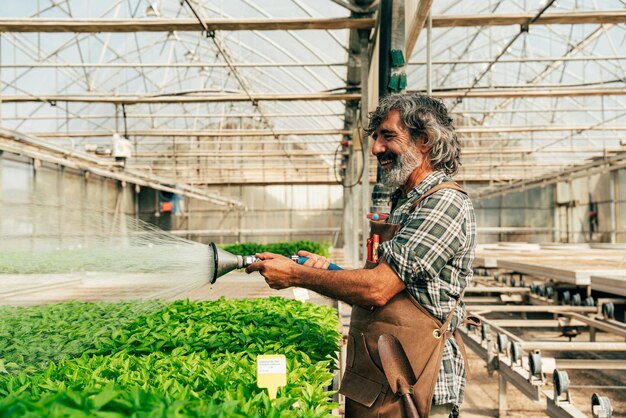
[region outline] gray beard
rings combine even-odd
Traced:
[[[382,172],[381,177],[382,183],[389,187],[397,188],[405,184],[412,172],[421,165],[422,159],[420,155],[414,151],[412,147],[404,153],[397,157],[394,167],[388,171],[384,170]]]

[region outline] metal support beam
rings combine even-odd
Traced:
[[[361,79],[361,110],[360,114],[361,118],[361,143],[363,159],[362,175],[361,180],[361,211],[359,212],[360,220],[361,238],[358,242],[361,249],[361,258],[358,264],[362,266],[367,258],[367,248],[364,244],[369,230],[369,221],[366,216],[369,211],[370,201],[370,182],[369,151],[370,153],[369,137],[363,129],[368,125],[369,121],[368,115],[369,101],[368,97],[369,93],[368,89],[369,71],[370,66],[369,61],[369,37],[367,32],[360,32]]]
[[[618,171],[614,171],[608,174],[609,178],[609,218],[610,216],[609,223],[610,243],[617,243],[617,228],[618,224],[616,215],[618,206],[618,202],[617,200],[619,192]]]
[[[567,342],[563,341],[559,342],[533,341],[523,341],[520,342],[522,350],[533,350],[535,349],[545,351],[573,351],[596,352],[626,352],[626,343],[622,342]]]
[[[139,118],[143,119],[147,118],[160,119],[164,118],[169,119],[212,119],[235,118],[254,118],[259,116],[258,113],[195,113],[191,114],[171,113],[133,113],[127,112],[126,119]],[[322,112],[304,112],[294,113],[266,113],[266,117],[279,118],[308,118],[316,116],[321,117],[343,117],[344,113]],[[28,120],[67,120],[67,115],[62,115],[50,114],[48,115],[33,115],[28,117]],[[94,114],[82,115],[84,119],[111,119],[115,114],[96,113]],[[9,117],[4,117],[3,120],[16,120],[20,121],[25,118],[22,116],[11,116]]]
[[[507,381],[503,373],[499,373],[498,396],[498,417],[506,417],[508,408],[507,401]]]
[[[312,136],[351,135],[352,131],[343,129],[317,130],[306,129],[277,131],[263,130],[221,130],[210,127],[200,130],[136,130],[128,131],[128,136],[157,137],[244,137],[267,136]],[[492,133],[558,132],[567,131],[626,131],[626,125],[606,126],[575,125],[555,126],[548,125],[544,126],[525,126],[521,126],[458,127],[457,133],[466,135]],[[107,137],[112,135],[113,131],[72,131],[68,132],[29,132],[29,135],[45,138],[67,138],[80,137],[84,138]],[[507,145],[508,150],[503,153],[519,153],[523,151],[529,152],[558,152],[559,148],[530,149],[531,148],[515,149]],[[607,151],[607,147],[597,148],[584,148],[579,151],[574,148],[560,148],[564,152],[579,152],[595,150],[602,153]],[[487,141],[480,137],[470,137],[466,138],[461,135],[460,140]],[[502,153],[498,149],[478,150],[482,154],[486,152]],[[497,140],[503,142],[507,140],[522,138],[514,138],[502,137]],[[610,147],[615,151],[624,150],[620,147]],[[471,148],[468,145],[464,151],[471,152]]]
[[[554,391],[545,390],[543,393],[546,398],[546,415],[551,418],[587,418],[588,416],[580,411],[573,405],[568,401],[563,401],[555,402],[554,397]]]
[[[132,69],[139,68],[225,68],[229,66],[225,63],[221,62],[165,62],[161,63],[155,62],[150,63],[128,62],[113,62],[109,63],[91,62],[80,63],[74,62],[33,62],[1,64],[4,69],[17,68],[33,69],[38,68],[128,68]],[[626,60],[626,56],[617,55],[615,56],[563,56],[541,57],[507,58],[500,59],[497,63],[513,63],[511,64],[538,62],[547,62],[551,63],[555,61],[569,62],[584,61],[617,61]],[[293,67],[334,67],[349,66],[348,62],[237,62],[232,64],[239,68],[270,68]],[[432,60],[431,65],[449,65],[482,64],[491,62],[491,59],[453,59],[451,60]],[[408,67],[426,66],[428,61],[408,62]]]
[[[427,95],[432,95],[432,43],[433,39],[432,34],[432,16],[429,11],[427,22],[427,67],[426,71],[427,85]]]
[[[240,93],[224,94],[194,94],[175,96],[170,95],[158,96],[151,95],[137,96],[59,95],[35,95],[27,96],[7,95],[2,98],[2,103],[37,102],[72,102],[124,104],[129,105],[147,103],[194,103],[250,101],[251,97],[254,101],[359,101],[361,96],[359,93],[254,93],[249,97]],[[457,98],[463,97],[464,99],[479,98],[527,98],[603,96],[626,96],[626,88],[565,88],[555,87],[553,88],[495,88],[466,91],[459,90],[447,91],[433,91],[433,96],[444,99]],[[425,93],[425,91],[412,91],[420,93]]]
[[[422,29],[423,28],[427,18],[429,16],[432,3],[432,0],[419,0],[414,16],[411,20],[411,24],[405,46],[406,56],[407,63],[409,61]]]
[[[584,177],[599,173],[613,171],[626,167],[626,153],[619,154],[576,166],[565,170],[561,170],[557,172],[551,172],[531,179],[521,180],[487,189],[471,195],[475,199],[479,199],[488,198],[534,187],[541,187],[563,181],[570,181],[575,178]]]
[[[393,0],[380,0],[379,11],[378,46],[378,62],[379,66],[378,71],[378,94],[379,98],[385,97],[390,91],[388,85],[389,85],[391,64],[391,49],[392,27],[392,4]],[[403,0],[395,0],[398,1],[405,1]]]
[[[162,178],[146,173],[126,168],[119,169],[113,162],[92,156],[57,147],[19,133],[2,129],[0,133],[0,148],[5,151],[79,170],[87,171],[100,176],[172,193],[181,194],[194,199],[212,202],[219,205],[235,207],[240,209],[245,208],[244,204],[238,200],[225,197],[185,184],[180,184],[174,180]]]
[[[501,64],[506,63],[516,63],[547,62],[551,63],[555,61],[561,61],[565,62],[576,61],[613,61],[626,60],[626,56],[621,55],[607,56],[605,55],[601,56],[596,55],[592,56],[571,56],[529,57],[507,58],[502,58],[497,62]],[[493,59],[486,59],[463,59],[433,60],[431,65],[454,65],[481,64],[490,63]],[[408,63],[409,67],[423,66],[427,65],[427,61],[415,61]]]
[[[3,96],[2,103],[37,102],[47,102],[51,103],[62,102],[107,103],[122,105],[127,105],[153,103],[198,103],[221,102],[243,102],[252,100],[258,101],[360,101],[360,94],[356,93],[257,93],[249,95],[236,93],[230,94],[218,94],[206,93],[204,94],[172,95],[150,95],[124,96],[86,95],[82,96],[76,95],[59,95]]]
[[[626,95],[626,89],[622,88],[605,88],[567,87],[556,87],[500,88],[471,89],[471,91],[463,90],[433,91],[433,96],[444,99],[462,98],[466,99],[477,98],[524,98],[561,97],[609,96],[618,95]]]
[[[51,62],[35,62],[21,63],[2,64],[2,68],[25,68],[29,69],[34,68],[129,68],[133,69],[140,68],[228,68],[229,64],[222,62],[165,62],[161,63],[155,62],[151,63],[131,62],[121,62],[101,63],[87,62],[83,63]],[[303,67],[327,67],[348,66],[347,62],[242,62],[233,62],[232,65],[238,68],[260,68]]]
[[[487,26],[499,26],[522,25],[528,24],[530,20],[535,17],[535,13],[523,13],[521,14],[496,14],[474,15],[463,15],[433,16],[433,27],[438,28],[450,27]],[[571,11],[560,13],[544,13],[536,20],[529,25],[575,24],[606,24],[611,23],[615,24],[626,23],[626,10],[621,10],[599,11]]]
[[[203,130],[147,130],[127,131],[129,137],[139,136],[140,137],[252,137],[269,136],[273,137],[278,136],[313,136],[346,135],[353,132],[339,129],[329,130],[288,130],[282,131],[258,130],[220,130],[213,128],[207,128]],[[82,131],[76,131],[72,132],[32,132],[28,134],[42,138],[73,138],[77,137],[82,138],[110,137],[114,132]]]
[[[0,19],[0,32],[69,32],[78,33],[82,32],[93,33],[102,32],[197,31],[197,21],[192,19],[62,19],[27,18],[29,19]],[[327,19],[306,18],[302,19],[234,19],[204,20],[209,30],[286,30],[331,29],[369,29],[374,27],[375,20],[370,18],[337,18]],[[433,28],[480,26],[503,26],[527,24],[534,14],[524,13],[522,14],[465,15],[433,16]],[[626,10],[613,10],[611,11],[593,11],[554,13],[545,13],[531,25],[574,24],[617,24],[626,23]]]
[[[553,305],[548,306],[528,305],[472,305],[474,306],[467,305],[466,310],[475,313],[505,312],[509,313],[516,312],[542,312],[549,313],[572,312],[576,312],[597,313],[597,307],[577,306]]]
[[[566,359],[556,358],[556,368],[560,370],[562,369],[569,370],[626,370],[626,360],[598,359],[594,358],[593,360],[587,359]]]
[[[611,324],[607,322],[594,319],[588,317],[584,315],[577,313],[567,313],[563,315],[570,317],[572,320],[576,320],[585,324],[590,327],[601,330],[605,332],[614,334],[626,339],[626,329],[622,327]]]
[[[542,132],[565,131],[622,131],[626,130],[626,125],[596,125],[549,125],[537,126],[529,125],[507,126],[489,125],[491,126],[469,126],[459,127],[457,130],[458,133],[470,134],[485,133],[495,133]],[[480,137],[475,138],[475,141],[481,141]]]
[[[198,31],[198,21],[194,19],[163,19],[159,18],[139,19],[81,19],[77,18],[67,19],[31,18],[9,19],[0,19],[0,32],[41,32],[45,33],[54,32],[85,33],[118,32],[147,32]],[[343,29],[371,29],[376,22],[371,18],[295,18],[287,19],[202,19],[209,31],[235,31],[244,30],[248,31],[289,30],[320,30]]]

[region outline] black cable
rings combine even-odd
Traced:
[[[125,139],[129,139],[128,135],[127,124],[127,118],[125,109],[125,105],[123,102],[122,104],[123,119],[124,125],[124,137]]]
[[[337,171],[337,155],[339,151],[342,147],[341,143],[337,148],[335,152],[334,163],[334,173],[336,182],[346,188],[352,188],[358,185],[362,178],[364,171],[364,164],[362,164],[361,171],[358,178],[354,184],[348,185],[344,184],[343,179],[339,178]],[[365,158],[366,148],[362,146],[363,155],[363,159]]]
[[[342,145],[340,144],[337,148],[335,152],[334,163],[334,170],[335,180],[345,188],[352,188],[358,185],[363,177],[365,164],[369,163],[368,162],[367,155],[368,147],[364,145],[363,140],[361,141],[362,157],[362,165],[361,170],[357,179],[355,183],[348,185],[344,184],[344,181],[337,176],[337,155]],[[357,129],[361,129],[361,112],[360,109],[357,115],[358,117]]]

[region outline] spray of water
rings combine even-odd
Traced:
[[[212,254],[205,245],[174,236],[150,224],[118,212],[114,215],[97,211],[82,213],[77,217],[64,219],[61,228],[54,233],[41,233],[36,231],[54,231],[48,222],[58,222],[44,219],[38,210],[33,210],[14,218],[15,230],[35,231],[29,240],[24,233],[21,240],[3,240],[0,249],[0,304],[34,304],[67,300],[110,300],[184,297],[184,291],[207,284],[212,263]]]
[[[45,369],[49,363],[96,352],[121,330],[134,321],[159,312],[168,299],[187,298],[192,290],[209,283],[214,263],[208,247],[170,234],[150,224],[138,220],[126,212],[121,192],[114,210],[106,209],[102,199],[85,196],[83,200],[79,191],[73,201],[68,195],[58,196],[56,187],[40,187],[25,195],[14,194],[0,196],[5,199],[4,210],[0,222],[0,373],[32,372]]]

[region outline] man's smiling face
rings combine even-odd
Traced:
[[[411,138],[410,133],[401,120],[399,112],[395,110],[391,110],[387,116],[380,124],[372,135],[373,140],[372,153],[377,156],[380,165],[382,169],[382,182],[388,186],[398,187],[404,184],[410,175],[422,163],[422,158],[417,145]]]

